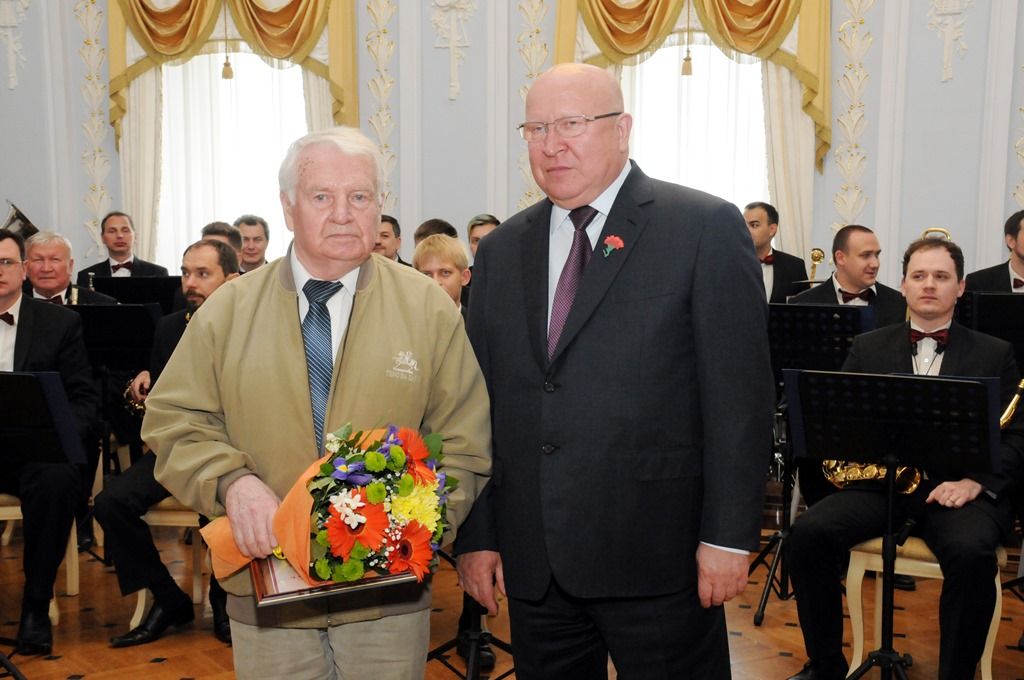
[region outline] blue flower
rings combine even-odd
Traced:
[[[341,481],[346,481],[354,485],[359,486],[365,485],[371,482],[373,478],[372,475],[364,473],[365,467],[364,463],[360,462],[351,463],[340,457],[334,460],[335,470],[330,476]]]

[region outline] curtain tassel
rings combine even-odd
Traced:
[[[226,54],[226,58],[222,70],[222,79],[229,80],[233,78],[233,69],[230,62],[229,58]]]
[[[687,48],[686,56],[683,61],[681,71],[681,75],[686,76],[691,76],[693,72],[692,63],[689,48]]]

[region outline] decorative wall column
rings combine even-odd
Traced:
[[[100,41],[105,18],[100,5],[92,0],[78,0],[74,7],[74,14],[85,35],[83,42],[78,52],[86,67],[85,80],[80,88],[87,105],[86,119],[83,124],[87,145],[81,158],[89,181],[89,188],[84,200],[91,216],[83,225],[97,248],[102,244],[100,233],[100,220],[111,209],[111,200],[105,185],[110,169],[110,161],[103,148],[109,128],[106,118],[107,90],[105,74],[103,68],[107,54]]]
[[[522,0],[519,4],[518,9],[523,18],[523,30],[517,36],[518,53],[526,65],[526,81],[518,90],[524,103],[531,82],[542,72],[549,53],[549,46],[543,39],[542,29],[543,21],[548,9],[545,0]],[[523,150],[517,160],[517,166],[527,188],[520,197],[517,205],[517,209],[524,209],[545,197],[535,182],[529,163],[528,152]]]
[[[391,178],[396,162],[396,156],[390,144],[390,140],[395,124],[389,101],[395,81],[390,72],[390,64],[395,48],[395,42],[391,37],[388,27],[394,16],[397,8],[393,0],[369,0],[366,6],[373,28],[367,35],[365,40],[367,50],[374,64],[375,72],[367,84],[375,103],[375,109],[366,122],[375,133],[380,151],[382,167],[381,172],[384,178],[380,191],[382,198],[382,212],[392,213],[396,199],[391,190],[392,186]]]
[[[842,113],[837,116],[835,128],[843,141],[834,150],[835,163],[844,182],[832,200],[840,219],[832,225],[833,232],[848,224],[854,223],[865,207],[867,200],[860,182],[867,165],[867,159],[859,142],[867,125],[864,108],[863,97],[869,76],[863,65],[864,55],[873,42],[872,34],[863,30],[865,13],[874,4],[874,0],[843,0],[849,15],[839,26],[838,37],[844,62],[843,73],[838,82],[842,94],[847,103],[845,107],[840,106]]]

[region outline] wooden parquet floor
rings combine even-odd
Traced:
[[[120,597],[114,573],[86,554],[80,555],[81,591],[77,597],[60,596],[61,622],[55,629],[55,645],[52,657],[13,658],[29,680],[102,679],[144,678],[148,680],[177,680],[181,679],[226,680],[233,677],[231,650],[211,636],[211,613],[207,604],[196,607],[196,622],[190,627],[169,633],[153,644],[124,649],[110,649],[107,638],[125,631],[136,599]],[[763,624],[756,628],[751,620],[768,570],[757,569],[745,594],[727,605],[733,676],[737,680],[782,679],[801,669],[804,659],[794,600],[783,601],[771,596]],[[916,593],[897,592],[896,648],[913,655],[914,663],[907,676],[916,680],[935,678],[937,674],[938,629],[937,622],[938,581],[919,581]],[[1016,643],[1024,629],[1024,603],[1010,595],[1004,598],[1003,617],[995,650],[994,677],[1003,680],[1024,680],[1024,652],[1016,650]],[[0,637],[13,637],[17,629],[22,579],[20,539],[17,534],[11,546],[0,548]],[[453,635],[462,599],[452,570],[446,567],[436,576],[432,620],[432,647]],[[180,542],[176,529],[156,529],[157,542],[174,575],[184,584],[190,575],[189,549]],[[432,661],[427,668],[427,680],[443,680],[456,677],[439,663]],[[487,623],[493,633],[503,639],[509,639],[505,613]],[[872,581],[865,582],[865,613],[870,622],[873,598]],[[510,657],[500,652],[493,677],[511,667]],[[457,668],[465,668],[454,654],[451,661]],[[64,587],[63,568],[58,580],[58,590]],[[879,677],[877,670],[867,677]]]

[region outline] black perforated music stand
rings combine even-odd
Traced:
[[[950,379],[944,378],[785,370],[785,390],[791,405],[790,425],[795,456],[821,460],[834,459],[886,465],[886,524],[883,540],[882,622],[881,647],[869,653],[865,662],[846,677],[860,678],[877,665],[885,680],[894,674],[906,679],[905,666],[909,666],[910,658],[893,650],[893,578],[897,544],[893,519],[896,466],[926,467],[932,474],[961,479],[968,473],[999,471],[998,379]]]
[[[968,292],[962,296],[956,307],[956,319],[963,325],[983,333],[1006,340],[1013,345],[1018,368],[1024,366],[1024,294],[979,292]]]
[[[781,471],[782,494],[781,525],[748,567],[749,576],[761,565],[768,565],[767,558],[771,554],[772,560],[753,621],[756,627],[762,624],[769,596],[773,592],[782,600],[788,600],[793,594],[789,587],[788,571],[782,553],[791,522],[791,507],[795,473],[787,434],[787,402],[783,394],[783,369],[839,370],[845,360],[854,337],[874,327],[874,310],[869,306],[802,304],[769,304],[769,338],[771,362],[779,396],[775,429],[774,454]]]
[[[182,308],[181,287],[181,276],[142,277],[132,276],[130,277],[98,277],[94,279],[93,284],[96,290],[112,297],[122,304],[142,304],[155,303],[160,305],[163,315],[169,314],[177,309]]]

